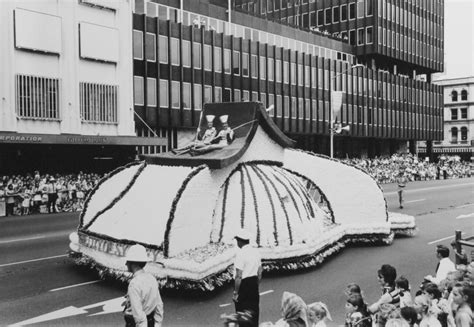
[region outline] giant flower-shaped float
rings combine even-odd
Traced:
[[[71,256],[77,263],[95,268],[101,275],[126,280],[129,276],[123,258],[129,246],[138,243],[146,247],[151,261],[145,268],[163,282],[164,287],[211,290],[231,280],[231,268],[235,252],[233,237],[237,228],[246,228],[253,236],[252,242],[260,250],[265,271],[293,270],[314,266],[349,243],[391,244],[394,234],[412,235],[416,229],[413,216],[388,214],[384,196],[376,181],[362,170],[325,156],[294,149],[293,142],[279,130],[260,103],[245,103],[206,104],[203,114],[209,118],[224,117],[221,121],[232,129],[234,141],[225,146],[211,146],[200,144],[198,152],[192,146],[183,151],[146,156],[142,160],[117,169],[104,177],[87,198],[77,232],[70,235]],[[200,127],[203,131],[211,121],[201,119]]]

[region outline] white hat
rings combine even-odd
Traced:
[[[215,117],[215,115],[206,115],[206,119],[208,123],[214,122],[213,121]]]
[[[128,249],[128,250],[125,257],[126,261],[141,262],[146,262],[150,261],[147,254],[146,249],[142,245],[136,244],[132,246]]]
[[[235,237],[236,238],[238,238],[242,240],[245,240],[249,241],[250,239],[250,234],[247,230],[243,229],[240,229],[236,232]]]
[[[223,115],[219,117],[219,118],[222,124],[223,123],[227,123],[228,119],[228,115]]]

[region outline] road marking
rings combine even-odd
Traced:
[[[474,203],[472,203],[470,204],[461,205],[456,207],[454,208],[463,208],[467,207],[472,206],[474,205]]]
[[[432,241],[427,244],[430,245],[431,245],[435,243],[450,239],[455,237],[455,235],[454,235],[447,237]],[[461,234],[465,234],[464,232]]]
[[[464,186],[469,186],[474,185],[474,183],[467,183],[458,185],[460,184],[441,186],[433,187],[429,187],[417,189],[404,189],[405,193],[411,193],[424,191],[440,189],[451,188],[460,188]],[[398,191],[394,191],[385,193],[383,194],[387,195],[394,195],[398,193]]]
[[[405,201],[405,203],[411,203],[424,201],[427,199],[416,199],[418,200]]]
[[[0,241],[0,244],[5,244],[9,243],[25,241],[44,238],[47,236],[43,235],[39,235],[37,236],[26,238],[14,239],[2,241]]]
[[[261,291],[260,296],[272,293],[275,291],[271,290],[267,290],[269,291],[262,292]]]
[[[474,213],[469,213],[471,214],[462,214],[455,218],[458,219],[462,219],[474,217]]]
[[[21,264],[26,263],[34,262],[39,261],[47,260],[56,258],[65,257],[68,255],[66,254],[62,255],[60,255],[48,257],[41,258],[29,260],[17,262],[5,264],[0,265],[0,267],[4,267]]]
[[[95,281],[91,281],[78,284],[67,286],[50,290],[49,292],[53,292],[66,289],[82,286],[97,283],[103,281],[101,280],[93,280]]]
[[[260,295],[261,296],[272,293],[275,291],[273,290],[269,290],[267,291],[261,292]],[[232,304],[230,303],[224,303],[226,304],[221,304],[218,306],[222,308],[225,307],[229,306]]]

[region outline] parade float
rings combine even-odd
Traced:
[[[259,102],[205,104],[195,140],[192,144],[165,154],[143,156],[143,161],[131,163],[108,174],[91,192],[86,200],[77,231],[70,236],[70,254],[77,264],[88,266],[98,271],[101,277],[111,277],[126,281],[129,277],[123,257],[129,246],[138,243],[146,247],[151,262],[145,268],[163,282],[162,287],[209,291],[232,280],[232,262],[235,254],[234,237],[236,229],[246,228],[254,238],[250,241],[260,250],[265,271],[297,270],[315,266],[347,245],[356,243],[391,244],[395,235],[414,235],[416,228],[413,216],[389,213],[381,189],[375,180],[360,169],[325,156],[294,149],[294,142],[281,132]]]

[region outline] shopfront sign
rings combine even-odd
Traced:
[[[167,139],[162,137],[145,137],[123,136],[100,136],[78,135],[72,135],[32,134],[5,133],[0,133],[0,144],[10,143],[21,144],[66,144],[89,145],[122,145],[155,146],[163,146],[167,145]]]

